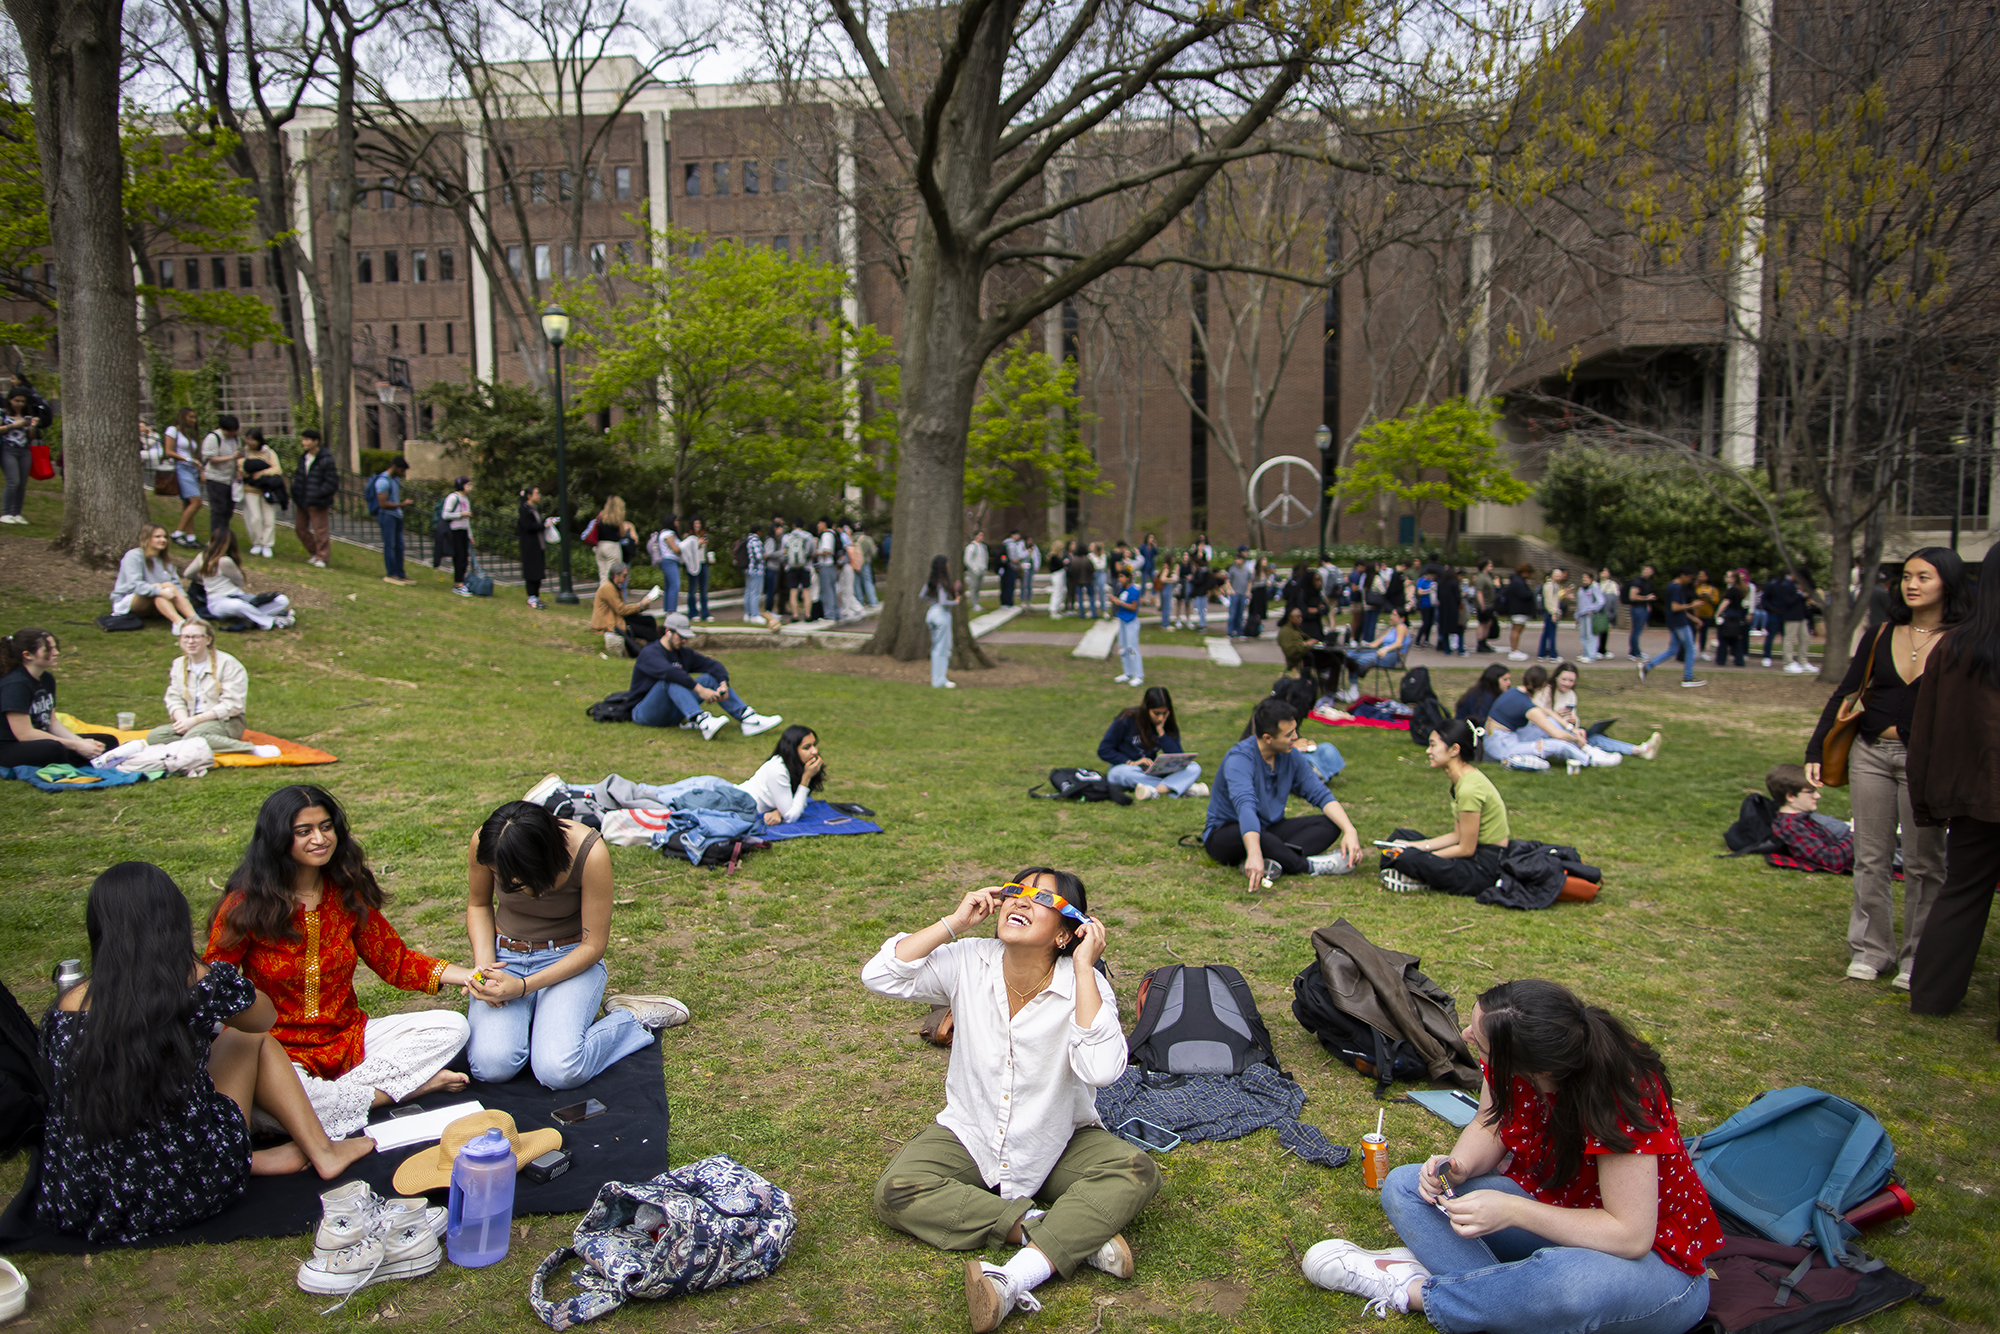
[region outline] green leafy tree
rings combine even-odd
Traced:
[[[53,312],[53,291],[45,281],[43,267],[52,254],[47,212],[43,200],[43,182],[32,108],[15,100],[11,88],[0,82],[0,293],[11,301],[28,302]],[[36,313],[21,321],[0,321],[0,342],[26,350],[44,347],[53,329],[48,314]]]
[[[1351,498],[1347,511],[1358,514],[1385,495],[1415,506],[1421,527],[1422,505],[1434,501],[1449,513],[1479,502],[1515,504],[1529,497],[1530,488],[1512,474],[1494,427],[1500,416],[1497,402],[1453,397],[1429,407],[1410,410],[1398,418],[1371,423],[1358,434],[1351,453],[1352,462],[1338,484],[1341,493]],[[1447,550],[1455,549],[1456,533],[1448,526]]]
[[[1022,503],[1034,490],[1046,495],[1062,495],[1069,489],[1098,495],[1110,490],[1081,434],[1094,417],[1084,412],[1077,390],[1077,366],[1073,359],[1059,360],[1033,348],[1026,340],[1016,340],[986,366],[979,397],[974,402],[967,442],[965,500],[966,508],[1002,508]]]
[[[718,462],[740,482],[818,488],[872,473],[866,455],[885,447],[894,430],[893,409],[863,413],[863,399],[893,406],[897,382],[888,339],[869,325],[851,326],[839,316],[845,278],[838,266],[726,240],[702,247],[690,233],[653,233],[653,253],[668,256],[664,264],[634,263],[617,266],[609,284],[565,284],[556,294],[575,319],[569,347],[578,355],[578,400],[583,409],[625,408],[622,431],[635,446],[664,454],[673,513],[686,514],[695,475]]]
[[[1741,567],[1757,573],[1796,564],[1817,583],[1823,580],[1828,553],[1816,526],[1812,496],[1797,487],[1775,498],[1765,478],[1663,450],[1643,455],[1573,442],[1550,456],[1535,497],[1568,550],[1617,572],[1635,572],[1645,563],[1667,571],[1689,564],[1718,576],[1722,570]]]

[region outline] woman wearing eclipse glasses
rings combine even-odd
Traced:
[[[1135,1272],[1132,1251],[1119,1232],[1158,1191],[1161,1177],[1146,1152],[1105,1130],[1095,1111],[1095,1090],[1115,1082],[1127,1068],[1127,1051],[1111,986],[1094,968],[1105,947],[1105,926],[1089,916],[1083,883],[1069,872],[1031,866],[1006,885],[970,890],[951,914],[917,932],[893,935],[862,969],[863,983],[880,995],[952,1006],[954,1034],[946,1083],[947,1104],[932,1124],[905,1142],[874,1187],[875,1210],[884,1222],[945,1250],[975,1250],[1011,1244],[1020,1248],[1004,1267],[968,1259],[963,1270],[968,1313],[974,1332],[992,1331],[1012,1309],[1040,1310],[1031,1290],[1056,1273],[1067,1277],[1084,1263],[1124,1279]],[[996,920],[996,938],[963,938],[988,917]]]

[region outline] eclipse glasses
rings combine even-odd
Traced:
[[[1034,888],[1014,882],[1009,882],[1000,887],[1007,892],[1010,898],[1024,899],[1054,909],[1064,916],[1079,923],[1087,923],[1089,918],[1060,895],[1051,890]]]

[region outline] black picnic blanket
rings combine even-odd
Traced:
[[[557,1127],[575,1159],[569,1172],[542,1185],[516,1179],[515,1214],[579,1213],[588,1208],[606,1181],[646,1181],[668,1169],[669,1111],[658,1041],[610,1066],[595,1079],[573,1090],[550,1091],[526,1072],[503,1084],[472,1081],[464,1090],[433,1095],[404,1107],[441,1107],[468,1100],[511,1115],[520,1131]],[[223,1243],[247,1238],[298,1235],[310,1232],[320,1220],[320,1193],[342,1182],[362,1178],[379,1194],[392,1197],[394,1170],[410,1156],[437,1152],[435,1143],[365,1157],[336,1182],[325,1182],[313,1171],[280,1177],[251,1177],[245,1191],[229,1208],[199,1223],[133,1243],[100,1243],[46,1229],[33,1217],[36,1171],[0,1216],[0,1254],[26,1251],[69,1254],[197,1243]],[[565,1126],[551,1119],[551,1111],[595,1097],[608,1110],[586,1122]],[[443,1190],[432,1194],[432,1203],[444,1203]],[[463,1054],[450,1065],[464,1072]],[[383,1108],[372,1119],[380,1121],[390,1109]]]

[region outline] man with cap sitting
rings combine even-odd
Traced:
[[[645,645],[635,661],[630,688],[639,701],[632,707],[632,721],[642,726],[699,728],[705,739],[712,739],[732,717],[740,723],[746,736],[754,736],[781,725],[782,716],[759,716],[729,687],[727,670],[721,663],[690,648],[691,623],[686,615],[675,612],[662,618],[660,639]],[[703,706],[711,702],[719,704],[727,716],[707,714]]]

